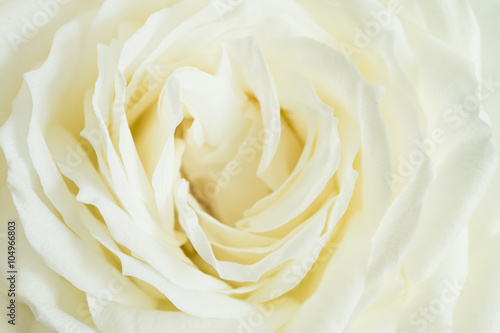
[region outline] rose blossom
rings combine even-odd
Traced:
[[[500,148],[500,70],[499,3],[495,1],[416,1],[224,0],[132,1],[22,0],[1,3],[0,60],[2,77],[0,125],[2,250],[13,244],[8,222],[16,222],[16,296],[9,294],[10,280],[2,280],[2,305],[15,300],[17,315],[1,320],[2,331],[39,332],[455,332],[495,332],[500,329],[500,263],[496,257],[500,250],[500,172],[497,167]],[[4,272],[9,271],[7,255],[1,259]]]

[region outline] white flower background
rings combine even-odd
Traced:
[[[0,201],[2,268],[6,273],[7,221],[17,221],[17,326],[10,325],[2,312],[1,332],[217,332],[500,333],[500,197],[500,1],[490,0],[212,0],[38,0],[0,1]],[[0,280],[0,304],[9,304],[7,280]]]

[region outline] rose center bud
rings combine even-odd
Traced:
[[[178,176],[168,175],[173,179],[184,178],[189,182],[191,194],[208,213],[225,224],[235,226],[237,221],[245,217],[245,212],[261,199],[269,195],[279,188],[291,174],[298,162],[304,147],[303,138],[297,134],[294,128],[296,124],[285,111],[279,109],[279,103],[273,105],[273,117],[269,117],[269,104],[266,109],[261,107],[261,102],[252,91],[241,87],[230,72],[211,74],[192,67],[182,67],[175,70],[168,76],[156,103],[145,112],[132,127],[132,131],[138,152],[148,175],[152,180],[158,169],[167,167],[175,173],[179,172]],[[165,165],[161,165],[161,156],[165,149],[172,150]],[[276,146],[271,150],[273,141]]]
[[[266,140],[272,135],[272,130],[263,126],[258,102],[254,99],[245,96],[244,103],[239,103],[238,107],[228,111],[232,114],[228,117],[237,117],[239,121],[230,125],[223,133],[219,132],[221,140],[215,144],[211,144],[202,119],[197,118],[197,114],[202,113],[210,114],[215,103],[214,98],[206,103],[200,104],[202,108],[195,111],[191,111],[194,106],[186,103],[187,114],[194,114],[194,117],[186,116],[176,131],[176,138],[182,140],[186,145],[185,151],[182,158],[181,170],[182,176],[190,182],[191,192],[201,205],[213,216],[222,222],[232,226],[244,216],[245,211],[253,206],[257,201],[270,194],[281,185],[291,173],[298,160],[303,147],[302,143],[284,117],[280,117],[281,136],[278,148],[268,168],[263,172],[259,174],[258,170]],[[220,112],[215,112],[213,117],[209,117],[211,121],[218,124],[226,121]]]

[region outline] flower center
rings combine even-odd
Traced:
[[[278,149],[268,169],[260,175],[258,171],[265,143],[272,134],[262,126],[258,103],[250,98],[248,103],[243,109],[242,117],[244,121],[239,131],[232,133],[217,146],[212,146],[203,141],[203,129],[198,126],[196,120],[189,117],[184,119],[176,131],[176,135],[179,145],[185,144],[185,150],[182,158],[181,173],[190,183],[192,194],[205,209],[213,216],[222,222],[231,226],[237,221],[245,216],[245,211],[253,206],[256,202],[272,193],[276,189],[287,179],[297,162],[302,150],[302,144],[283,117],[281,123],[281,137]]]

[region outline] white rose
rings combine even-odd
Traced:
[[[500,328],[500,232],[500,173],[496,168],[500,147],[500,50],[499,1],[329,0],[220,0],[134,1],[21,0],[1,3],[0,90],[1,201],[2,267],[8,278],[1,281],[2,331],[37,332],[391,332],[497,332]]]

